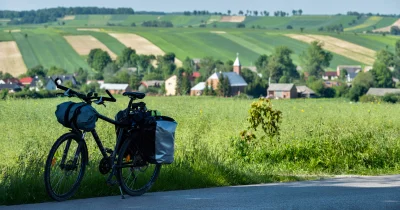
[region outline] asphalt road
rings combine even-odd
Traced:
[[[41,209],[45,210],[82,209],[155,209],[159,210],[178,209],[280,209],[305,209],[309,210],[314,209],[341,209],[350,209],[354,210],[359,209],[363,210],[368,209],[378,210],[383,209],[400,209],[400,175],[390,176],[350,177],[345,177],[312,181],[238,186],[176,191],[147,193],[139,197],[131,197],[127,196],[122,200],[120,196],[116,196],[75,200],[71,200],[63,202],[56,202],[11,206],[0,206],[0,209],[8,210],[15,209]]]

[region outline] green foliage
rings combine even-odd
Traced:
[[[316,41],[313,41],[310,46],[301,56],[303,67],[305,71],[314,76],[319,77],[325,72],[323,68],[329,67],[331,61],[333,57],[333,55],[329,52],[322,49],[323,44]]]
[[[368,90],[370,87],[374,87],[375,86],[375,82],[374,77],[371,73],[372,72],[359,72],[352,83],[352,87],[349,92],[349,98],[354,101],[358,101],[360,96],[364,95]]]
[[[67,71],[61,68],[60,68],[53,66],[48,70],[46,75],[48,76],[59,75],[63,75],[68,73]]]
[[[389,69],[386,64],[381,62],[380,60],[376,60],[373,66],[373,69],[370,71],[373,76],[375,80],[375,85],[376,87],[385,88],[392,88],[394,87],[394,83],[392,79],[392,73]]]
[[[274,52],[268,59],[267,69],[268,73],[267,73],[271,78],[272,81],[279,81],[279,80],[282,76],[286,76],[290,80],[294,79],[299,78],[299,74],[290,56],[293,52],[292,50],[287,47],[283,46],[279,47],[277,47]]]
[[[122,55],[118,57],[118,61],[120,66],[121,66],[127,63],[128,65],[132,65],[133,61],[131,59],[132,54],[136,54],[136,51],[135,50],[130,48],[129,46],[128,48],[126,48],[122,51]]]
[[[141,25],[141,26],[146,27],[173,27],[173,25],[171,21],[163,21],[153,20],[151,21],[144,21]]]
[[[255,73],[248,69],[245,68],[241,70],[241,75],[244,79],[248,85],[246,86],[245,93],[254,97],[266,96],[267,82],[265,81],[261,78]]]
[[[92,62],[91,62],[90,66],[97,71],[102,72],[103,72],[103,70],[108,64],[112,62],[112,60],[110,56],[107,51],[103,51],[100,49],[96,51],[95,51]],[[88,58],[88,62],[89,64],[89,60]]]
[[[1,90],[0,91],[0,99],[5,100],[7,97],[8,93],[8,89],[3,89]]]
[[[395,35],[400,35],[400,28],[397,26],[392,26],[390,29],[390,34]]]
[[[219,81],[217,87],[217,95],[219,96],[228,97],[226,96],[231,96],[231,91],[230,84],[229,80],[227,76],[226,77],[221,73],[219,76]]]

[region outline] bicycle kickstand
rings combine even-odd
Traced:
[[[119,188],[121,195],[121,199],[125,199],[122,189],[120,184],[119,183]]]

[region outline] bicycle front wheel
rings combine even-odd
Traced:
[[[44,179],[47,193],[55,200],[62,201],[69,199],[77,190],[84,175],[87,158],[87,151],[85,151],[84,142],[79,142],[81,141],[79,136],[73,133],[67,133],[60,137],[54,144],[51,149],[46,161]]]
[[[119,152],[117,164],[118,165],[117,172],[117,176],[119,180],[122,189],[128,194],[132,196],[139,196],[143,194],[149,190],[157,179],[161,169],[161,164],[150,164],[143,160],[142,156],[138,150],[135,144],[131,143],[132,140],[129,140],[124,143]]]

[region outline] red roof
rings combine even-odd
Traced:
[[[197,78],[201,76],[200,73],[201,72],[193,72],[192,77]]]
[[[20,82],[24,84],[30,84],[33,80],[34,79],[30,77],[27,77],[20,79]]]

